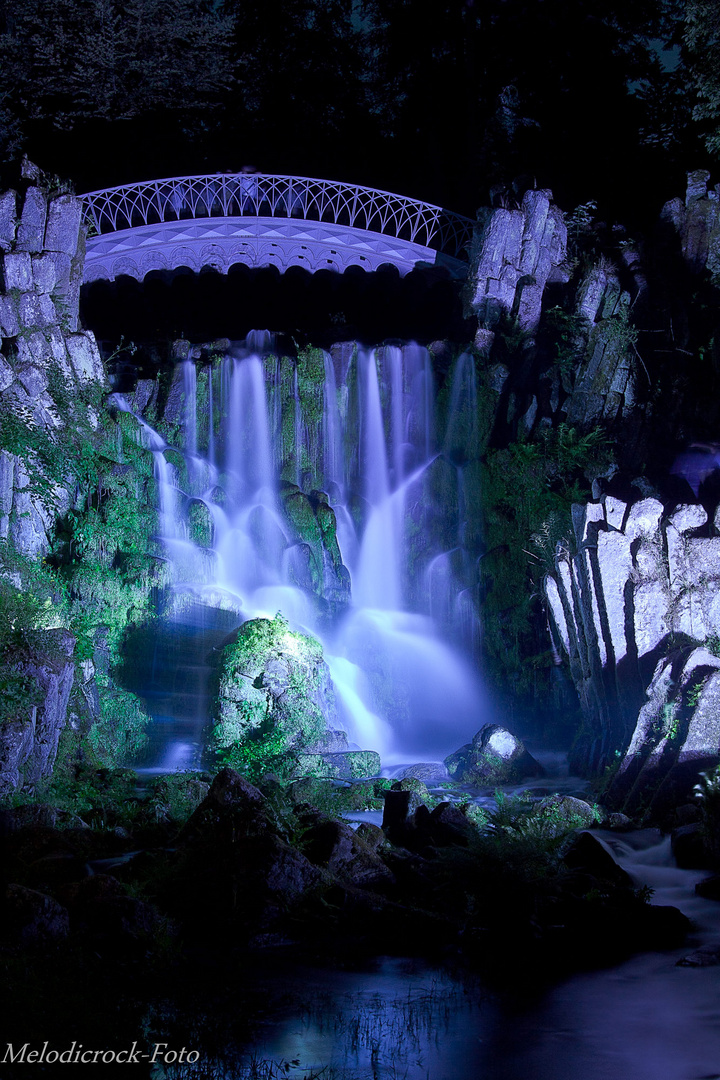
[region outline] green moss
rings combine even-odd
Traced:
[[[483,464],[480,490],[484,520],[483,531],[486,554],[480,565],[483,600],[484,652],[495,671],[505,677],[509,675],[520,693],[532,688],[538,671],[526,661],[537,652],[533,620],[540,616],[536,604],[541,579],[552,566],[557,542],[572,543],[571,504],[585,502],[591,497],[590,478],[604,470],[611,459],[610,444],[600,428],[581,436],[575,429],[562,424],[535,442],[515,442],[505,449],[489,450]]]
[[[190,505],[188,511],[188,521],[189,539],[198,546],[208,548],[212,546],[213,534],[213,525],[210,513],[206,505],[194,500]]]
[[[298,389],[303,417],[306,424],[322,424],[324,405],[324,381],[325,377],[324,356],[322,349],[316,348],[307,348],[299,352],[297,357]]]
[[[0,579],[0,722],[11,720],[29,720],[33,706],[41,703],[43,696],[35,679],[28,676],[22,671],[22,661],[28,649],[27,637],[34,631],[66,625],[68,621],[68,598],[62,583],[47,564],[22,556],[6,541],[0,544],[0,559],[4,572]]]
[[[287,790],[296,804],[306,803],[320,810],[337,815],[350,812],[360,812],[368,810],[382,810],[384,806],[383,792],[391,787],[391,782],[384,778],[358,780],[341,784],[329,780],[305,777],[288,783]]]
[[[99,684],[100,716],[88,732],[88,741],[100,763],[110,767],[117,767],[135,759],[148,741],[147,730],[152,720],[135,695],[114,685],[109,678],[100,676],[97,680]]]
[[[541,330],[548,333],[554,349],[554,364],[562,378],[567,378],[572,375],[582,352],[586,344],[590,329],[587,319],[574,313],[566,312],[561,306],[555,306],[543,312]]]
[[[327,706],[334,709],[334,698],[320,643],[314,639],[290,630],[286,620],[279,614],[273,619],[257,619],[246,622],[238,631],[237,640],[223,649],[214,708],[215,724],[212,740],[213,747],[224,763],[230,764],[249,775],[280,767],[278,760],[291,746],[301,747],[311,745],[319,739],[326,729],[326,722],[319,703],[324,699]]]

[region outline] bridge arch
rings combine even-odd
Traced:
[[[326,180],[271,174],[245,173],[220,173],[140,182],[83,194],[84,215],[89,228],[83,283],[128,275],[140,281],[151,271],[173,270],[185,266],[197,271],[207,267],[225,273],[236,262],[252,267],[277,266],[281,272],[295,265],[313,272],[324,269],[341,272],[354,265],[371,272],[388,263],[404,275],[419,264],[443,265],[453,277],[464,277],[474,221],[434,205],[376,189]]]

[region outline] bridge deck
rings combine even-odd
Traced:
[[[352,264],[372,271],[384,264],[395,265],[402,275],[419,264],[443,265],[455,276],[464,276],[474,222],[436,206],[374,189],[315,179],[263,174],[216,174],[207,176],[180,177],[121,186],[84,195],[85,217],[90,227],[84,277],[85,282],[127,274],[141,280],[150,270],[211,267],[225,273],[234,262],[254,266],[276,265],[282,271],[295,264],[313,272],[321,268],[342,271]]]

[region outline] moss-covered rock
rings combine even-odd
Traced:
[[[373,810],[382,810],[384,805],[383,793],[389,789],[391,782],[386,778],[361,779],[346,783],[306,776],[301,779],[291,781],[287,788],[291,801],[298,806],[307,805],[335,814]]]
[[[294,756],[294,762],[290,775],[294,777],[309,776],[342,779],[359,779],[376,776],[380,773],[381,764],[380,755],[373,751],[346,751],[335,753],[301,753]]]
[[[241,626],[234,641],[225,646],[222,653],[214,708],[215,724],[213,736],[214,746],[233,767],[254,771],[262,769],[291,749],[298,750],[312,746],[330,729],[339,727],[334,692],[328,668],[324,660],[321,644],[315,639],[290,630],[286,620],[279,613],[275,618],[250,620]]]
[[[452,778],[458,782],[484,786],[518,781],[526,777],[541,775],[543,771],[538,762],[529,754],[520,740],[510,732],[498,725],[487,724],[474,736],[473,740],[445,759],[445,764]]]
[[[289,565],[296,584],[327,601],[331,606],[348,603],[350,598],[350,576],[343,563],[336,536],[337,526],[335,513],[328,503],[328,497],[323,491],[313,490],[309,497],[294,484],[286,483],[281,492],[284,509],[296,542],[295,557]]]

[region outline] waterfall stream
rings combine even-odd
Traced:
[[[476,433],[466,419],[477,403],[472,357],[462,356],[456,365],[443,439],[437,440],[432,363],[428,351],[416,345],[357,351],[345,368],[325,352],[311,375],[295,359],[274,356],[271,336],[255,332],[220,361],[199,370],[192,361],[182,361],[182,446],[173,446],[141,420],[142,438],[154,457],[159,509],[159,540],[171,567],[172,586],[164,602],[165,621],[194,641],[206,641],[214,610],[226,635],[228,622],[282,614],[294,627],[321,639],[349,737],[358,746],[379,751],[385,764],[441,758],[468,740],[487,718],[487,708],[467,643],[477,639],[477,616],[469,596],[475,583],[461,574],[464,500],[461,463],[473,455]],[[198,765],[209,704],[199,703],[194,720],[167,726],[154,739],[150,768],[169,768],[177,761]],[[451,508],[434,505],[431,496],[441,468],[456,481]],[[450,518],[448,550],[428,526],[429,514]],[[331,507],[342,566],[333,556],[322,505]],[[152,696],[144,693],[151,714],[161,718]],[[301,534],[297,514],[307,517],[306,535]],[[128,402],[116,395],[119,408],[130,409]]]

